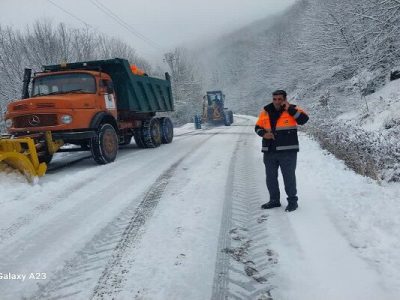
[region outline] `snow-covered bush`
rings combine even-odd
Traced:
[[[203,90],[201,77],[199,74],[198,67],[195,63],[194,57],[184,48],[177,48],[170,52],[165,54],[165,60],[169,66],[171,74],[172,85],[172,89],[175,105],[175,111],[172,115],[175,124],[179,125],[190,122],[193,122],[193,118],[195,114],[200,114],[201,112],[202,99],[204,91]]]

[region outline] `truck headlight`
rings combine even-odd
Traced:
[[[73,116],[67,115],[62,115],[61,118],[60,117],[62,123],[65,124],[69,124],[71,123],[73,118],[71,117]]]
[[[5,123],[6,127],[7,128],[11,128],[13,124],[12,119],[6,119]]]

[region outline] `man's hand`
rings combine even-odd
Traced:
[[[282,104],[282,108],[287,111],[290,105],[288,101],[286,99]]]
[[[269,132],[266,132],[263,136],[264,139],[275,139],[274,135],[271,131],[267,131]]]

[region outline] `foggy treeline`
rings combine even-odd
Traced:
[[[51,64],[57,64],[63,62],[71,62],[119,57],[128,59],[132,63],[136,64],[147,72],[151,72],[151,65],[145,60],[137,55],[134,49],[120,40],[100,34],[89,28],[84,28],[78,29],[70,28],[63,24],[55,24],[49,21],[37,21],[33,25],[28,27],[23,31],[14,30],[13,28],[0,26],[0,107],[1,111],[0,122],[6,110],[6,104],[15,99],[19,99],[21,96],[23,73],[23,69],[27,67],[33,69],[33,71],[41,71],[42,65]]]
[[[212,88],[218,87],[223,88],[228,100],[227,105],[236,111],[246,114],[257,115],[261,108],[270,101],[272,91],[276,89],[286,89],[290,94],[290,100],[306,108],[312,117],[306,128],[328,149],[357,171],[373,178],[399,181],[400,177],[400,152],[394,149],[399,149],[400,131],[400,122],[398,118],[388,120],[384,128],[374,131],[364,131],[360,122],[368,119],[375,107],[369,107],[365,97],[375,92],[389,81],[390,71],[400,68],[400,0],[300,0],[282,14],[259,21],[224,37],[212,46],[196,52],[203,61],[204,78],[208,79],[206,86]],[[337,116],[345,111],[359,111],[362,118],[358,124],[335,120]]]
[[[0,123],[2,123],[7,103],[21,97],[23,69],[27,67],[31,68],[35,71],[41,71],[42,65],[51,64],[57,64],[63,62],[73,62],[100,59],[106,59],[118,57],[127,59],[132,64],[136,64],[150,75],[164,77],[164,71],[159,67],[155,68],[149,62],[137,55],[135,49],[118,39],[106,36],[88,28],[77,29],[68,27],[64,24],[55,24],[49,21],[37,21],[22,32],[9,27],[0,27]],[[166,56],[172,78],[176,112],[172,115],[177,123],[190,122],[193,114],[189,109],[193,109],[193,103],[200,103],[201,95],[201,83],[195,75],[195,67],[190,61],[189,55],[185,49],[177,48]]]
[[[205,49],[206,54],[200,53],[205,62],[205,70],[210,80],[207,85],[222,85],[229,88],[233,105],[243,112],[257,114],[259,107],[265,99],[269,99],[271,91],[278,88],[284,88],[292,92],[317,90],[320,85],[325,85],[324,81],[337,82],[349,79],[364,72],[369,72],[369,81],[359,82],[356,88],[360,87],[362,93],[367,94],[383,82],[390,69],[400,64],[400,2],[396,0],[300,0],[282,15],[257,22],[222,39],[212,47]]]

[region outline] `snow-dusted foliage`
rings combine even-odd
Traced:
[[[392,119],[386,124],[384,130],[369,131],[350,121],[339,122],[335,119],[329,118],[329,122],[322,122],[318,124],[315,122],[308,126],[309,131],[315,136],[320,143],[322,147],[335,154],[339,158],[345,161],[348,166],[359,173],[378,180],[382,180],[400,182],[400,123],[398,119]],[[315,115],[315,117],[326,117],[322,115]],[[369,116],[365,115],[366,119]]]
[[[374,101],[374,95],[388,83],[391,71],[400,69],[400,2],[396,0],[299,0],[294,5],[281,15],[259,21],[221,39],[213,46],[197,52],[202,57],[208,86],[221,86],[231,101],[229,106],[238,112],[256,115],[262,106],[270,102],[272,90],[285,88],[291,95],[291,101],[306,108],[311,116],[308,128],[326,148],[345,160],[347,164],[361,173],[376,178],[383,178],[387,180],[399,180],[399,169],[398,142],[400,113],[398,109],[386,125],[367,132],[363,122],[370,122],[368,117],[376,112],[379,101]],[[356,117],[350,124],[339,117],[346,112],[353,112]],[[399,101],[400,92],[397,97],[388,99],[383,96],[383,103]],[[393,108],[378,109],[380,115]]]
[[[175,111],[173,115],[176,124],[192,122],[194,115],[201,112],[202,94],[203,96],[202,81],[199,75],[198,67],[195,63],[195,59],[185,48],[177,48],[170,52],[165,54],[165,59],[171,71],[172,91],[175,103]]]

